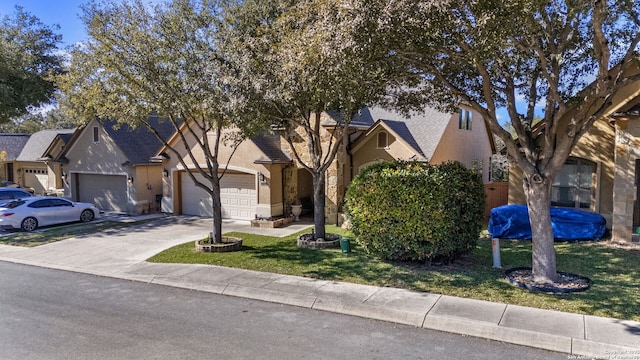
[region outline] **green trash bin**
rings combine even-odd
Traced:
[[[350,253],[351,251],[350,243],[350,239],[346,237],[342,237],[340,241],[340,245],[341,247],[342,253]]]

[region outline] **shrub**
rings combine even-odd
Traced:
[[[414,162],[387,162],[370,166],[354,178],[346,194],[345,208],[356,241],[365,252],[384,259],[406,261],[411,260],[428,261],[441,258],[449,260],[469,251],[474,247],[479,236],[484,212],[485,198],[484,188],[480,176],[472,170],[466,169],[460,162],[449,162],[438,165]]]

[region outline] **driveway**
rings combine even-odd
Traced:
[[[133,223],[130,227],[98,233],[89,234],[31,248],[4,245],[0,245],[0,257],[12,258],[24,263],[51,267],[69,270],[88,269],[97,273],[118,272],[127,267],[137,264],[158,253],[173,246],[205,237],[211,230],[212,220],[194,217],[178,216],[167,216],[154,221],[137,224]],[[223,225],[223,233],[232,232],[242,232],[260,234],[270,236],[286,236],[302,230],[312,225],[306,223],[295,223],[285,228],[272,229],[260,228],[252,228],[249,221],[224,220]],[[126,217],[121,221],[128,221]]]

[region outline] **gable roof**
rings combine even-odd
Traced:
[[[377,107],[365,108],[354,118],[353,122],[364,123],[369,123],[374,124],[365,135],[360,137],[357,141],[362,139],[376,130],[378,126],[383,126],[388,130],[392,132],[402,141],[414,150],[418,156],[422,157],[426,160],[430,159],[433,155],[446,128],[453,114],[449,113],[444,113],[432,108],[426,107],[420,112],[413,112],[407,117],[398,112]]]
[[[31,135],[27,134],[0,134],[0,151],[6,151],[6,156],[5,161],[13,161],[17,159],[21,152],[23,150]]]
[[[58,134],[67,134],[70,136],[76,129],[60,129],[56,130],[43,130],[32,134],[19,155],[16,160],[19,161],[38,161],[43,155]]]
[[[280,136],[273,134],[260,134],[250,139],[262,152],[264,154],[257,159],[256,158],[255,163],[272,164],[281,163],[288,163],[292,162],[292,159],[282,151],[280,141]]]
[[[152,163],[151,157],[157,155],[158,151],[163,147],[163,143],[156,136],[156,135],[143,126],[133,128],[127,123],[118,124],[116,120],[99,120],[106,132],[125,155],[131,165]],[[160,135],[163,139],[167,140],[175,133],[175,129],[171,122],[157,116],[150,116],[147,120],[152,127],[157,130]]]

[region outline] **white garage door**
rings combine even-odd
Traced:
[[[29,188],[33,188],[36,194],[45,194],[49,188],[48,181],[48,173],[47,169],[24,169],[24,185]]]
[[[248,174],[232,174],[226,173],[221,180],[221,192],[222,218],[250,220],[255,217],[257,201],[257,194],[255,186],[255,176]],[[195,185],[187,173],[183,172],[181,175],[182,191],[182,213],[186,215],[192,215],[212,217],[212,200],[208,193]],[[197,179],[204,182],[204,178],[199,174],[195,174]]]
[[[78,183],[77,187],[78,191],[78,197],[79,201],[93,203],[100,209],[123,212],[127,212],[127,181],[125,175],[107,175],[85,174],[78,174],[77,179]]]

